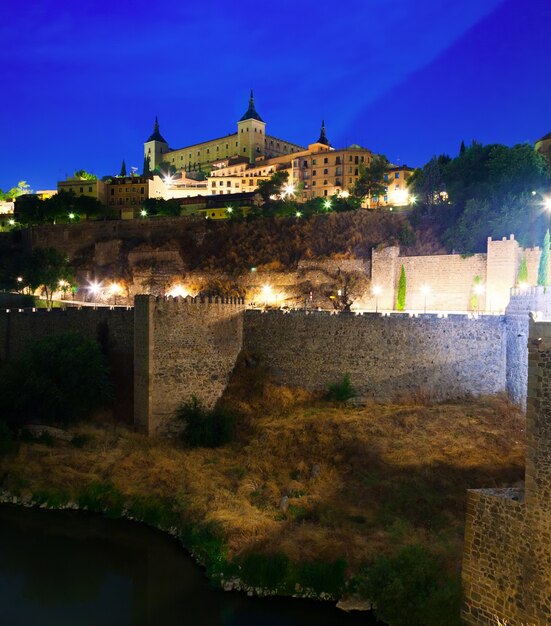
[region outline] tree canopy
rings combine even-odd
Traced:
[[[424,217],[433,220],[441,232],[442,240],[449,248],[469,252],[484,251],[488,235],[497,238],[513,233],[523,245],[534,245],[543,239],[547,219],[544,214],[542,194],[549,186],[550,175],[548,163],[530,144],[520,144],[510,147],[498,144],[483,145],[473,141],[469,147],[463,145],[458,156],[454,158],[444,155],[432,159],[421,169],[416,171],[410,180],[410,189],[420,200],[416,210],[417,217]]]
[[[361,164],[359,168],[359,177],[355,183],[351,191],[353,196],[361,201],[364,198],[377,198],[377,203],[381,196],[385,196],[386,186],[384,180],[384,176],[388,169],[389,165],[388,159],[383,155],[374,154],[371,159],[370,163],[366,166]]]

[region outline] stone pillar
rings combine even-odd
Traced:
[[[151,416],[152,410],[152,393],[154,334],[154,319],[155,297],[146,295],[137,295],[134,301],[134,424],[137,431],[147,434],[152,434]]]
[[[395,306],[397,285],[399,278],[400,267],[399,260],[400,248],[397,246],[390,246],[380,250],[372,249],[371,274],[372,286],[380,286],[381,292],[378,298],[378,306],[379,310],[393,310]]]
[[[487,250],[486,293],[486,303],[489,310],[499,312],[504,311],[509,301],[510,293],[510,289],[514,287],[519,267],[520,259],[518,242],[514,239],[514,235],[510,235],[509,239],[503,237],[502,240],[492,241],[492,237],[488,237]]]

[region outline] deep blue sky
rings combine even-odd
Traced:
[[[511,144],[534,140],[551,130],[551,0],[342,0],[330,3],[313,0],[266,2],[255,0],[225,1],[143,2],[41,0],[24,3],[7,0],[0,5],[0,32],[3,88],[0,121],[3,148],[0,187],[5,190],[24,178],[34,189],[55,187],[56,180],[82,167],[100,175],[118,173],[122,158],[141,169],[143,142],[151,132],[156,113],[162,132],[173,148],[234,132],[236,121],[246,109],[249,89],[254,88],[258,110],[268,125],[268,133],[306,145],[317,138],[321,118],[325,118],[329,138],[335,147],[356,143],[386,154],[391,161],[420,166],[436,153],[456,153],[462,139]]]

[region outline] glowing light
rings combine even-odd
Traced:
[[[538,193],[534,190],[531,192],[532,196],[536,196],[537,194]]]
[[[95,281],[91,283],[89,283],[88,288],[89,292],[94,296],[98,295],[101,291],[102,287],[100,282]]]
[[[176,284],[167,292],[167,296],[174,297],[172,298],[180,297],[184,298],[190,295],[189,291],[182,285],[180,284]]]
[[[528,283],[524,281],[521,281],[518,286],[521,291],[524,291],[528,289]]]
[[[300,211],[297,211],[295,214],[296,217],[299,218],[303,215],[302,214]]]
[[[391,195],[392,201],[396,204],[400,205],[404,205],[408,203],[408,198],[409,194],[406,189],[399,189],[393,191]]]
[[[18,275],[17,279],[16,279],[18,283],[24,282],[23,281],[23,277],[19,276]]]
[[[282,192],[284,197],[288,197],[296,195],[295,194],[295,186],[292,184],[288,184],[283,187],[283,188]]]
[[[15,224],[15,220],[12,218],[8,220],[8,224],[11,226],[14,226]]]
[[[262,293],[263,297],[267,300],[273,296],[273,290],[271,286],[267,284],[265,284],[262,289]]]
[[[110,284],[109,289],[109,293],[114,296],[121,294],[123,292],[123,288],[119,283],[115,282]]]
[[[226,210],[230,215],[233,211],[233,208],[231,207],[227,207]]]
[[[324,208],[326,209],[330,209],[332,205],[331,200],[330,201],[329,199],[324,201]]]
[[[415,205],[417,202],[417,197],[415,195],[411,195],[409,201],[409,202],[411,205]]]
[[[545,210],[547,211],[551,211],[551,196],[544,196],[543,198],[543,202]]]
[[[269,196],[270,200],[274,201],[278,199],[278,198],[277,194],[273,194]]]
[[[71,214],[70,212],[68,216],[71,220],[75,219],[75,213],[71,212]]]
[[[165,186],[166,185],[171,185],[173,182],[173,177],[170,175],[166,175],[164,179]]]
[[[63,290],[69,287],[69,282],[63,279],[62,279],[58,281],[58,286]]]
[[[421,293],[426,296],[431,293],[431,289],[429,285],[423,285],[421,288]]]
[[[475,294],[480,295],[484,293],[485,289],[484,285],[483,285],[479,283],[477,284],[475,284],[473,289],[475,293]]]
[[[380,295],[382,291],[382,288],[378,285],[374,285],[372,289],[373,294],[376,296]]]
[[[140,212],[141,217],[146,217],[147,215],[147,211],[144,209],[143,208]]]
[[[350,196],[349,192],[345,190],[346,191],[342,191],[340,194],[341,197],[346,199],[347,198]]]

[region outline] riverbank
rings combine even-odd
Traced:
[[[458,403],[434,404],[411,400],[403,404],[341,407],[315,400],[302,393],[265,385],[252,405],[236,392],[233,399],[243,417],[236,440],[218,449],[188,449],[178,442],[150,439],[112,423],[71,428],[68,442],[43,436],[42,440],[20,442],[18,451],[0,459],[0,485],[7,500],[15,498],[18,503],[54,508],[74,507],[138,520],[174,534],[205,568],[209,577],[225,589],[240,588],[254,594],[278,594],[333,599],[360,593],[373,562],[382,557],[390,559],[415,545],[438,564],[441,583],[456,590],[460,570],[466,488],[513,485],[524,477],[523,415],[502,397]],[[449,608],[456,604],[459,596],[447,588]]]

